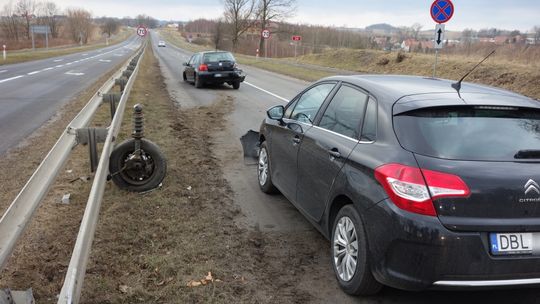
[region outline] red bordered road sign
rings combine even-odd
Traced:
[[[148,31],[146,27],[141,25],[137,29],[137,35],[141,37],[142,37],[146,36]]]
[[[430,12],[432,18],[435,22],[440,24],[448,22],[452,17],[454,13],[454,6],[451,0],[435,0],[431,6]]]
[[[300,41],[302,40],[302,36],[297,35],[293,35],[295,36],[292,36],[292,41]]]
[[[271,34],[269,30],[266,29],[262,31],[261,36],[265,39],[269,39],[271,36]]]

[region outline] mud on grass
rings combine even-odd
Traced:
[[[168,159],[168,172],[161,189],[143,195],[125,192],[115,187],[108,187],[105,194],[99,225],[95,238],[82,296],[82,303],[302,303],[309,300],[309,295],[297,290],[285,270],[288,254],[276,262],[268,261],[277,255],[266,249],[269,245],[280,241],[270,239],[258,231],[250,231],[238,227],[233,219],[241,215],[239,207],[234,204],[232,191],[223,176],[221,167],[213,152],[212,134],[225,126],[223,116],[232,110],[231,97],[225,96],[212,106],[187,109],[177,108],[169,97],[156,59],[148,47],[127,108],[138,102],[142,102],[145,108],[145,135],[159,145]],[[206,285],[195,287],[187,287],[188,282],[205,278],[209,271],[216,280]],[[124,124],[123,136],[129,133],[129,124]]]

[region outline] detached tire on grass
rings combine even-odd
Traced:
[[[166,158],[157,145],[150,141],[145,139],[141,139],[141,157],[137,158],[134,152],[135,146],[135,139],[130,139],[123,142],[116,147],[110,156],[109,169],[113,181],[119,188],[134,192],[143,192],[151,190],[159,186],[163,180],[166,174]]]

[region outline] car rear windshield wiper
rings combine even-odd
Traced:
[[[515,159],[540,159],[540,150],[519,150],[514,156]]]

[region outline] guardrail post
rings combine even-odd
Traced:
[[[103,95],[103,102],[108,102],[110,105],[111,119],[115,117],[114,116],[116,112],[117,103],[119,102],[121,97],[120,94],[108,93],[104,94]]]
[[[97,143],[104,143],[107,136],[108,130],[104,128],[81,128],[76,130],[77,140],[78,144],[89,145],[89,152],[90,164],[91,172],[94,173],[97,167],[98,163]]]

